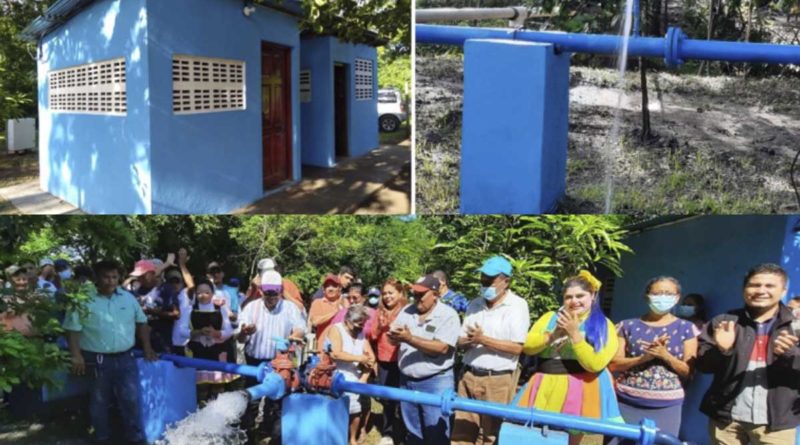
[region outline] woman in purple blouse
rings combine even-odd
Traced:
[[[650,280],[645,287],[645,297],[649,310],[642,317],[624,320],[617,325],[620,346],[609,368],[617,375],[617,394],[621,413],[627,423],[638,424],[643,417],[654,420],[661,431],[677,436],[679,434],[684,393],[684,386],[692,374],[692,366],[697,350],[697,338],[699,331],[692,322],[678,318],[670,312],[680,299],[681,290],[680,283],[673,277],[660,276]]]

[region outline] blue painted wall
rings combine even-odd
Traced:
[[[241,0],[147,0],[150,16],[150,53],[152,104],[152,161],[154,181],[153,194],[153,211],[157,213],[225,213],[262,197],[261,68],[261,41],[267,41],[291,48],[293,179],[300,179],[299,32],[296,18],[262,7],[257,7],[255,13],[249,17],[243,16]],[[246,110],[174,116],[172,110],[171,63],[174,54],[244,60],[246,65]]]
[[[348,157],[358,157],[378,147],[379,143],[378,131],[377,94],[378,71],[377,66],[377,49],[371,46],[342,42],[331,36],[302,38],[301,69],[311,69],[312,101],[302,105],[303,164],[325,167],[335,166],[334,75],[334,64],[339,63],[345,64],[348,69]],[[373,100],[355,100],[354,60],[357,58],[371,60],[373,64]]]
[[[650,278],[659,275],[672,275],[681,282],[684,294],[697,293],[704,295],[711,316],[742,306],[742,280],[749,268],[763,262],[781,263],[787,237],[787,218],[778,216],[708,216],[688,220],[647,230],[630,236],[626,241],[636,254],[624,256],[622,262],[624,276],[616,280],[610,318],[616,322],[624,319],[638,317],[645,313],[647,308],[643,298],[643,287]],[[699,404],[712,379],[710,375],[697,374],[688,388],[684,407],[681,431],[682,439],[708,445],[707,417],[699,412]],[[782,262],[797,273],[800,255],[795,254],[793,264]]]
[[[335,143],[333,81],[333,65],[331,49],[331,38],[320,37],[318,38],[302,38],[301,43],[301,70],[311,70],[311,102],[301,102],[301,127],[303,143],[302,150],[302,164],[324,167],[330,167],[335,165]]]
[[[148,20],[145,0],[100,0],[43,39],[38,70],[40,132],[39,138],[40,182],[41,188],[91,213],[148,213],[152,211],[151,201],[152,187],[150,156],[151,152],[150,131],[150,92],[148,88],[150,68],[147,56]],[[109,116],[67,113],[50,113],[48,102],[48,72],[77,65],[119,58],[126,58],[127,92],[127,116]]]
[[[40,145],[41,184],[43,188],[90,213],[225,213],[262,197],[261,80],[261,41],[267,41],[291,48],[292,162],[293,180],[300,179],[299,34],[296,17],[259,6],[250,17],[243,16],[241,0],[99,0],[43,39],[43,58],[39,61]],[[175,116],[172,111],[172,58],[175,54],[243,60],[246,64],[246,110]],[[100,116],[69,113],[49,113],[47,101],[47,73],[52,70],[125,56],[127,65],[127,116]]]

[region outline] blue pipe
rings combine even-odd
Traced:
[[[171,354],[160,354],[158,359],[172,362],[178,365],[202,370],[217,371],[225,372],[250,377],[255,379],[259,382],[263,382],[268,374],[273,373],[267,362],[262,362],[259,366],[244,365],[203,359],[199,359]],[[144,355],[139,351],[134,351],[134,356],[141,357]]]
[[[346,381],[343,375],[336,373],[332,385],[332,392],[340,397],[345,391],[377,398],[381,398],[431,406],[441,406],[444,413],[448,415],[454,410],[466,411],[500,418],[521,423],[544,424],[564,429],[577,430],[635,440],[642,444],[681,445],[680,440],[671,435],[655,430],[650,422],[637,426],[621,423],[615,423],[563,414],[552,413],[490,402],[457,397],[451,389],[442,394],[432,394],[396,388]]]
[[[688,39],[679,28],[670,28],[665,38],[649,37],[636,37],[629,40],[628,55],[632,57],[663,57],[669,66],[678,66],[686,59],[709,60],[717,60],[733,62],[800,64],[800,45],[783,45],[756,43],[699,40]],[[571,52],[616,55],[621,48],[622,38],[616,35],[602,35],[490,28],[416,24],[415,29],[417,43],[461,45],[468,39],[506,39],[548,43],[552,43],[564,51]]]

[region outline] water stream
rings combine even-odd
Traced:
[[[191,414],[187,417],[168,428],[164,435],[164,439],[155,443],[160,445],[243,445],[247,439],[244,431],[239,428],[239,422],[248,404],[248,398],[245,392],[239,391],[221,393],[217,398],[211,401],[204,407]]]
[[[625,77],[628,55],[628,46],[632,25],[632,12],[634,0],[626,0],[622,30],[621,29],[622,45],[619,52],[618,63],[618,78],[616,84],[616,88],[618,92],[617,105],[614,111],[613,123],[607,144],[608,149],[604,157],[604,170],[606,190],[605,211],[606,215],[613,212],[613,205],[614,172],[620,151],[622,150],[622,139],[620,135],[620,130],[623,110],[622,106],[626,96],[625,87]]]

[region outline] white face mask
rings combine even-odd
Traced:
[[[70,269],[65,269],[59,273],[61,279],[63,280],[67,280],[71,279],[73,275],[73,271]]]
[[[648,295],[649,305],[650,309],[657,314],[662,315],[668,313],[677,303],[678,299],[677,295],[665,294],[659,294],[655,295]]]

